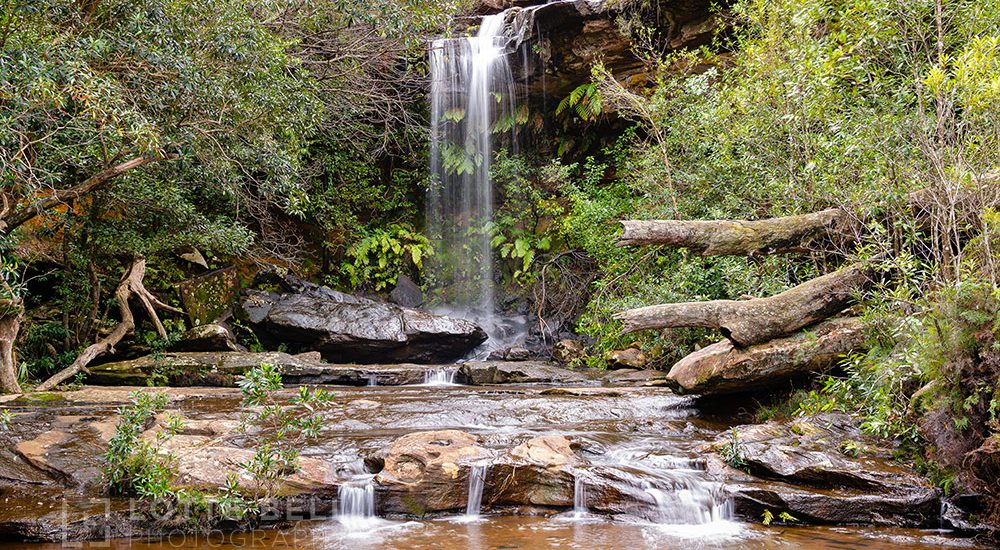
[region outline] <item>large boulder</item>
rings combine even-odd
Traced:
[[[709,470],[726,481],[727,492],[734,497],[738,514],[747,517],[758,517],[766,508],[775,514],[786,512],[803,521],[815,523],[862,523],[886,525],[930,526],[939,521],[941,505],[939,492],[922,476],[895,461],[891,450],[858,430],[856,419],[846,414],[828,413],[786,422],[771,421],[763,424],[738,426],[723,434],[705,449],[719,454],[709,455]],[[741,471],[723,463],[720,455],[726,455],[740,463]]]
[[[262,341],[275,344],[284,343],[304,349],[319,351],[328,360],[382,363],[406,362],[427,363],[452,360],[461,357],[487,339],[484,329],[470,321],[421,311],[350,295],[303,282],[295,292],[250,292],[242,299],[239,315],[251,325]]]
[[[240,281],[239,273],[236,267],[228,267],[181,282],[178,286],[178,291],[185,311],[194,325],[200,325],[212,323],[225,316],[238,296]]]
[[[488,478],[492,482],[489,503],[505,505],[569,507],[574,503],[574,477],[573,468],[584,462],[576,455],[571,439],[564,435],[547,435],[533,438],[513,448],[496,464],[491,467]]]
[[[591,380],[582,373],[549,363],[534,361],[522,361],[516,362],[494,361],[481,362],[477,361],[470,361],[461,365],[460,372],[462,378],[472,385],[486,385],[512,383],[553,383],[557,384],[576,383],[587,383]]]
[[[223,351],[244,351],[246,350],[237,344],[233,335],[228,328],[220,324],[211,323],[194,327],[182,333],[178,340],[169,346],[168,350],[174,352],[200,352]]]
[[[479,445],[479,438],[471,434],[457,430],[442,430],[407,434],[394,441],[384,453],[384,467],[376,476],[378,503],[383,512],[422,516],[429,513],[464,509],[468,496],[462,489],[468,486],[468,479],[472,464],[493,458],[492,453]]]

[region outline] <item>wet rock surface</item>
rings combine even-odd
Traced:
[[[299,282],[294,292],[272,292],[248,291],[241,301],[238,315],[251,325],[262,341],[268,343],[282,342],[306,350],[319,351],[329,361],[360,361],[372,363],[390,363],[404,361],[422,363],[453,360],[462,356],[486,340],[487,336],[481,327],[468,320],[440,315],[350,295],[304,282]]]
[[[536,361],[497,361],[469,362],[462,365],[429,365],[409,363],[387,364],[333,364],[325,362],[317,351],[292,355],[282,352],[187,352],[152,355],[133,360],[113,362],[92,367],[87,379],[90,383],[106,385],[130,385],[141,386],[167,384],[174,386],[206,386],[235,387],[236,379],[249,369],[265,363],[279,367],[286,384],[319,384],[356,386],[387,385],[391,386],[420,384],[428,381],[428,375],[437,372],[453,372],[456,382],[473,385],[533,383],[595,383],[602,379],[610,383],[630,384],[636,380],[646,379],[646,375],[623,376],[621,372],[583,371],[568,369],[555,364]]]
[[[750,518],[767,508],[776,514],[784,510],[803,521],[824,523],[863,523],[884,525],[935,526],[940,523],[941,495],[924,477],[893,460],[891,450],[857,429],[857,420],[845,414],[828,413],[788,421],[738,426],[705,448],[716,453],[711,456],[709,469],[727,481],[726,490],[734,498],[738,512]],[[724,464],[719,453],[731,450],[735,446],[745,471],[735,470]]]
[[[526,361],[510,362],[500,361],[478,362],[473,361],[462,364],[460,372],[464,380],[473,385],[507,384],[514,383],[579,383],[589,381],[589,377],[581,371],[576,371],[560,367],[549,363],[534,361]]]
[[[804,522],[925,525],[940,507],[935,493],[911,473],[890,463],[886,450],[861,437],[845,418],[835,416],[785,425],[774,423],[736,428],[752,475],[726,467],[711,449],[726,442],[726,426],[700,419],[691,408],[693,401],[657,387],[596,386],[587,378],[556,387],[523,385],[475,387],[450,386],[332,387],[335,406],[326,412],[318,439],[302,449],[300,472],[283,477],[281,506],[307,514],[334,514],[341,485],[357,482],[357,464],[366,464],[378,513],[393,517],[422,517],[465,512],[473,466],[485,466],[481,509],[522,513],[571,509],[579,492],[588,512],[673,524],[709,524],[727,517],[726,510],[732,504],[738,517],[757,522],[764,507],[776,514],[787,511]],[[114,430],[117,412],[135,388],[91,386],[68,392],[26,395],[5,404],[16,414],[10,430],[0,433],[0,496],[9,500],[0,511],[0,527],[7,536],[52,540],[149,533],[150,525],[131,516],[118,498],[105,502],[99,479],[100,458]],[[240,393],[234,388],[160,388],[169,398],[167,412],[181,416],[184,426],[163,448],[177,457],[177,483],[212,490],[252,454],[254,439],[238,430]],[[829,456],[830,449],[855,439],[863,455]],[[29,506],[27,496],[43,495],[48,509]],[[240,484],[251,490],[255,481],[241,473]],[[292,388],[279,393],[279,401],[292,398],[296,392]],[[65,525],[60,510],[65,505],[71,510]],[[154,424],[144,437],[154,437],[158,429]]]

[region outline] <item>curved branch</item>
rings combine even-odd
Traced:
[[[0,220],[0,232],[9,233],[21,225],[50,209],[100,189],[118,176],[128,171],[151,163],[178,158],[178,154],[169,154],[162,156],[145,156],[137,157],[101,171],[76,186],[66,189],[57,190],[51,195],[24,209],[6,213]]]
[[[180,311],[157,300],[144,286],[143,280],[146,272],[146,258],[137,258],[127,270],[117,288],[115,294],[122,320],[108,335],[85,349],[70,366],[51,377],[37,387],[35,391],[45,391],[49,390],[80,372],[86,372],[87,365],[99,356],[113,352],[116,345],[135,329],[135,318],[129,306],[129,299],[134,296],[140,300],[161,336],[166,338],[166,332],[155,311],[156,306],[174,312]]]

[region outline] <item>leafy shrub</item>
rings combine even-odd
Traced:
[[[238,384],[243,396],[242,430],[255,432],[256,447],[254,456],[241,466],[257,484],[255,502],[264,503],[278,496],[281,478],[298,471],[298,446],[310,439],[315,438],[322,426],[322,417],[320,412],[332,404],[332,395],[321,389],[310,390],[307,386],[301,386],[297,395],[287,405],[280,402],[277,394],[283,387],[279,367],[265,363],[247,372]]]
[[[167,402],[166,394],[137,391],[130,395],[130,405],[118,409],[119,420],[104,457],[102,472],[109,491],[115,495],[132,495],[153,500],[160,499],[172,493],[175,474],[171,457],[160,454],[160,445],[180,429],[179,417],[169,415],[163,431],[158,432],[154,441],[143,440],[142,435],[157,414],[162,411]]]

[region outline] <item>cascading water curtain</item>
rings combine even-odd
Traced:
[[[484,17],[476,37],[435,40],[431,45],[429,56],[431,74],[431,162],[432,184],[428,194],[427,229],[436,251],[432,272],[438,286],[449,288],[443,299],[450,309],[490,317],[494,311],[493,259],[490,229],[493,213],[493,185],[489,174],[495,144],[503,135],[512,133],[514,116],[514,85],[504,32],[506,13]]]

